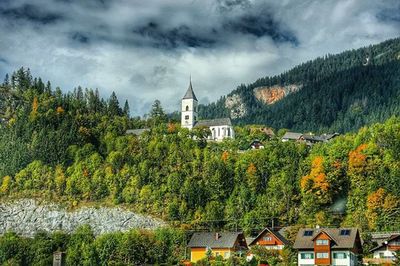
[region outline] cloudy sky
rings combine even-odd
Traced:
[[[178,110],[180,99],[186,91],[191,74],[195,91],[201,103],[213,101],[232,90],[242,83],[250,83],[260,77],[277,74],[307,60],[323,55],[380,42],[386,39],[400,36],[400,0],[270,0],[266,1],[246,0],[0,0],[0,78],[22,66],[29,67],[34,75],[51,81],[54,86],[60,86],[65,92],[77,86],[99,88],[103,97],[108,97],[112,91],[116,92],[121,102],[128,98],[132,115],[140,115],[148,111],[150,105],[155,99],[159,99],[168,111]]]

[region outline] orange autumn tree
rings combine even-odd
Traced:
[[[323,164],[324,160],[322,156],[316,156],[312,161],[310,174],[302,177],[300,185],[303,193],[315,195],[320,203],[325,204],[330,202],[329,191],[330,185],[326,177],[325,169]]]
[[[384,229],[384,227],[389,225],[388,222],[393,221],[393,217],[400,206],[400,199],[392,194],[387,192],[384,188],[380,188],[374,192],[370,193],[367,198],[367,210],[366,215],[368,220],[368,224],[371,230],[380,230]]]

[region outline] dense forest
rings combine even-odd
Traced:
[[[345,52],[335,55],[329,55],[301,64],[278,76],[261,78],[249,85],[241,85],[227,96],[239,95],[245,106],[247,112],[245,116],[234,120],[235,124],[266,124],[275,128],[287,128],[292,130],[322,132],[339,132],[343,133],[356,130],[365,125],[384,121],[393,115],[400,115],[400,39],[398,38],[375,45]],[[270,87],[275,85],[284,86],[293,84],[302,86],[300,90],[287,96],[279,101],[271,105],[267,105],[257,99],[254,95],[254,89],[259,87],[266,86]],[[225,106],[226,97],[222,97],[219,101],[199,107],[201,117],[211,118],[228,116],[230,111]]]
[[[358,133],[343,135],[330,142],[309,147],[304,144],[281,142],[278,137],[271,139],[255,126],[236,127],[237,139],[216,143],[205,141],[206,129],[190,131],[169,120],[163,111],[160,102],[156,101],[146,121],[128,117],[127,108],[120,108],[114,92],[108,101],[101,99],[95,91],[78,89],[74,92],[63,94],[60,89],[52,89],[50,83],[44,86],[40,79],[32,79],[28,70],[20,69],[2,87],[2,123],[0,129],[0,169],[1,183],[0,192],[2,197],[37,197],[68,202],[74,205],[84,202],[97,201],[125,205],[138,211],[154,215],[172,223],[190,228],[216,228],[254,230],[262,228],[273,220],[277,224],[337,225],[342,224],[357,226],[365,230],[385,230],[398,229],[400,200],[400,166],[399,162],[400,140],[400,119],[394,117],[383,123],[360,129]],[[257,138],[265,143],[265,149],[248,151],[249,142]],[[139,136],[125,134],[126,128],[149,127],[148,131]],[[280,130],[278,136],[285,132]]]

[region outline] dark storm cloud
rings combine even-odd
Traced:
[[[68,91],[77,86],[99,88],[103,96],[108,97],[114,89],[123,100],[129,98],[133,114],[143,114],[156,98],[160,99],[168,111],[174,111],[187,86],[190,73],[197,96],[203,101],[214,100],[234,89],[238,84],[251,82],[260,77],[277,74],[306,60],[329,53],[334,53],[382,41],[400,35],[399,0],[341,0],[331,1],[309,0],[189,0],[0,0],[0,75],[13,71],[21,66],[30,67],[33,73]]]
[[[0,6],[0,15],[10,20],[22,20],[33,23],[45,24],[49,24],[54,23],[64,18],[60,13],[52,12],[47,12],[43,9],[39,7],[32,4],[27,3],[17,7],[11,8],[7,8]]]
[[[133,33],[137,34],[144,38],[144,40],[149,42],[149,44],[155,47],[168,49],[182,47],[180,46],[189,47],[210,47],[217,42],[211,38],[203,37],[196,34],[189,26],[183,25],[170,29],[165,29],[156,22],[148,22],[145,26],[141,26],[137,28],[133,29]]]
[[[248,34],[252,35],[256,37],[262,37],[267,36],[271,37],[273,41],[280,42],[289,42],[294,44],[298,44],[298,40],[294,33],[287,30],[283,30],[281,24],[274,20],[272,16],[266,13],[258,15],[244,15],[229,21],[224,24],[224,28],[232,32],[239,32],[244,34]]]

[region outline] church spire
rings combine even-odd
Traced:
[[[190,81],[188,89],[183,98],[184,99],[193,99],[197,101],[197,99],[194,93],[191,80],[191,75],[190,77]]]

